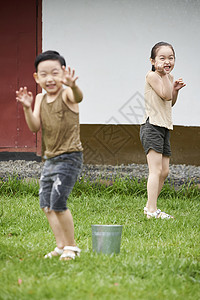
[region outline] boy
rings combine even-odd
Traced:
[[[35,101],[34,110],[32,111],[31,105],[33,101],[33,97],[32,93],[28,91],[26,87],[20,89],[16,93],[16,100],[20,102],[23,106],[26,121],[29,128],[32,132],[36,132],[42,127],[42,143],[44,147],[43,152],[45,161],[40,180],[40,189],[39,193],[40,201],[40,206],[46,215],[56,240],[57,247],[45,256],[45,258],[50,258],[54,256],[60,256],[60,260],[66,260],[75,259],[75,257],[80,255],[80,250],[76,245],[74,239],[74,228],[72,215],[66,205],[66,200],[74,186],[80,172],[82,165],[82,147],[80,139],[79,118],[79,110],[78,103],[82,101],[83,95],[76,83],[78,77],[75,77],[75,70],[71,70],[70,66],[66,71],[66,65],[65,60],[58,52],[49,50],[42,53],[37,56],[35,62],[36,71],[33,75],[37,84],[46,91],[45,96],[41,93],[36,96]],[[63,90],[63,84],[67,87]]]

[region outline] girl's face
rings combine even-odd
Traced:
[[[175,62],[175,58],[174,53],[170,46],[162,46],[158,48],[156,52],[156,56],[155,59],[151,59],[152,66],[154,64],[156,71],[159,66],[159,68],[163,68],[166,74],[168,74],[173,70]]]

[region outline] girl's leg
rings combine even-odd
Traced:
[[[169,173],[169,165],[170,157],[166,156],[163,156],[162,159],[162,172],[160,178],[159,186],[158,190],[158,194],[157,199],[161,191],[164,184],[164,182],[167,177]]]
[[[154,213],[157,209],[157,200],[159,191],[162,185],[161,177],[162,171],[163,154],[157,152],[152,149],[150,149],[147,155],[147,161],[149,170],[149,174],[147,184],[147,188],[148,198],[146,206],[147,207],[149,212]]]

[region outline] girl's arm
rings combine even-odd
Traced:
[[[147,81],[151,86],[159,97],[167,101],[172,100],[173,86],[173,85],[168,74],[159,74],[156,72],[149,72],[149,74],[147,76]]]
[[[172,96],[172,105],[173,107],[175,103],[176,103],[178,95],[179,90],[183,87],[187,85],[184,83],[182,78],[180,78],[174,82]]]
[[[37,132],[40,128],[40,106],[43,95],[42,94],[38,94],[36,97],[35,102],[34,111],[32,111],[32,107],[31,107],[33,100],[33,96],[31,92],[28,92],[26,87],[22,88],[20,88],[19,91],[16,92],[16,100],[22,103],[24,111],[26,121],[29,128],[32,132]]]

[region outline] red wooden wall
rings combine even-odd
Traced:
[[[16,103],[15,96],[15,91],[19,89],[22,86],[27,86],[29,90],[31,90],[35,96],[37,87],[32,75],[34,71],[34,61],[38,52],[41,52],[41,1],[31,0],[7,0],[5,1],[1,1],[0,14],[0,85],[0,151],[32,152],[40,154],[40,137],[33,133],[31,133],[26,124],[21,103]]]

